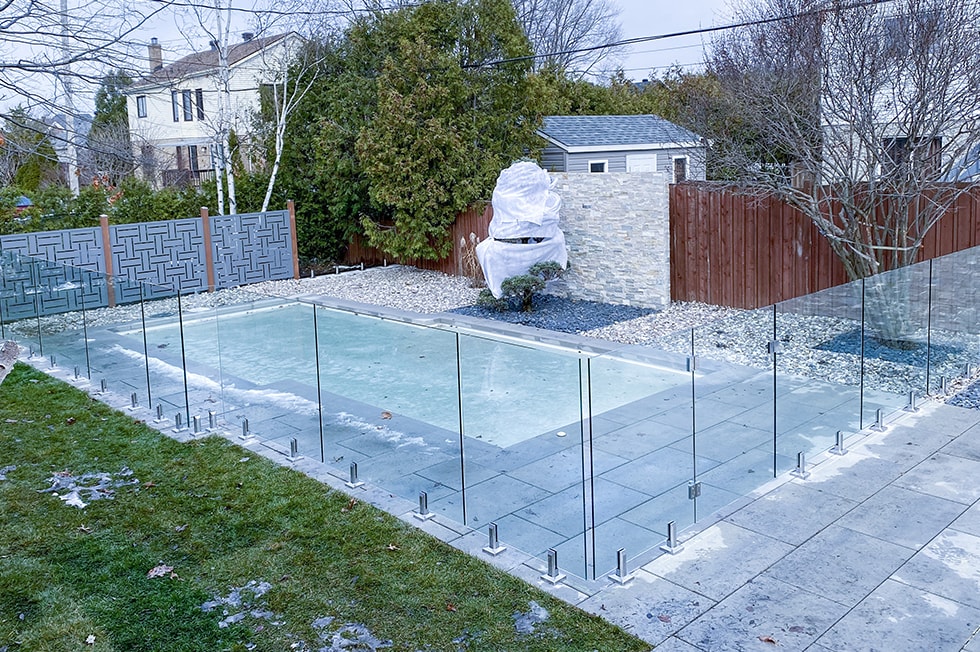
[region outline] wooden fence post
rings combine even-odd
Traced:
[[[110,238],[109,220],[108,215],[104,214],[99,216],[102,234],[104,259],[105,259],[105,269],[107,289],[107,303],[110,308],[115,306],[115,295],[113,281],[113,269],[112,250]]]
[[[293,200],[287,200],[287,208],[289,215],[289,220],[291,235],[294,279],[299,279],[300,271],[299,272],[298,249],[298,242],[296,226],[295,208]]]
[[[204,241],[206,271],[208,292],[215,292],[215,279],[214,258],[211,238],[209,213],[207,207],[201,207],[202,230]]]

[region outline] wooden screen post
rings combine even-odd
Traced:
[[[215,287],[214,256],[212,246],[209,215],[207,207],[201,207],[202,230],[204,242],[204,248],[206,271],[208,292],[215,292]]]
[[[110,308],[115,306],[115,297],[113,279],[113,269],[112,250],[110,238],[109,219],[107,214],[101,214],[100,221],[102,235],[107,291],[107,303]]]
[[[289,220],[291,235],[293,266],[294,279],[299,279],[298,244],[296,225],[295,208],[293,200],[287,200],[287,208],[289,215]]]

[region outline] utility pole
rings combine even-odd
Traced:
[[[73,101],[73,91],[71,78],[68,17],[68,0],[61,0],[62,50],[65,63],[64,70],[57,73],[62,85],[65,95],[65,136],[67,175],[68,185],[73,195],[77,196],[79,192],[79,173],[77,164],[76,123],[75,109]]]

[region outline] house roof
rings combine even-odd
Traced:
[[[678,125],[656,115],[602,115],[598,116],[546,116],[538,134],[568,152],[611,150],[661,149],[669,147],[690,147],[700,145],[700,136]]]
[[[193,53],[178,60],[149,75],[131,88],[168,84],[173,81],[206,73],[218,68],[219,62],[218,57],[219,53],[217,49],[210,49],[205,51]],[[286,38],[289,33],[284,33],[233,44],[228,47],[228,65],[233,66],[254,54]]]

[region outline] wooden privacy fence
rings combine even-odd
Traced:
[[[798,210],[771,196],[746,196],[709,182],[690,182],[670,186],[670,220],[671,300],[694,301],[739,308],[753,309],[819,291],[848,281],[844,268],[814,224]],[[956,204],[927,234],[917,259],[926,260],[980,245],[980,191],[974,189],[960,197]]]
[[[387,263],[395,263],[409,265],[424,269],[438,271],[452,275],[462,275],[464,270],[463,256],[466,250],[472,248],[470,233],[474,234],[481,241],[487,238],[489,224],[492,217],[492,205],[488,202],[481,202],[460,213],[451,227],[451,234],[453,246],[449,256],[439,261],[423,260],[417,258],[403,259],[393,259],[377,249],[368,245],[362,236],[356,234],[348,248],[345,260],[346,264],[380,265]],[[461,247],[461,240],[465,240],[465,247]]]

